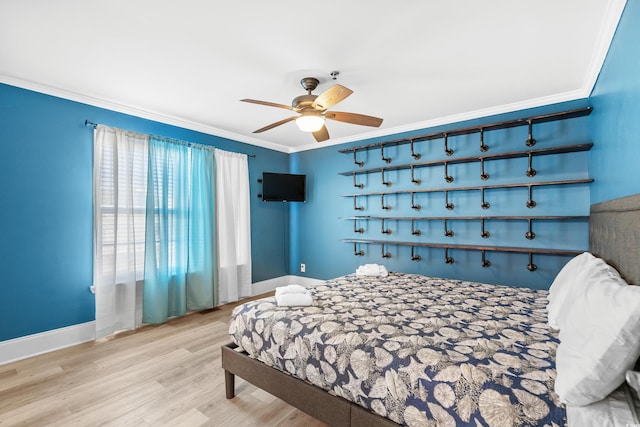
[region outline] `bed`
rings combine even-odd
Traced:
[[[506,425],[565,426],[567,412],[554,390],[556,353],[559,341],[558,332],[547,324],[547,292],[407,274],[395,273],[385,277],[343,276],[313,288],[314,306],[289,308],[277,307],[273,298],[252,301],[235,308],[230,325],[232,343],[222,347],[222,366],[225,371],[227,399],[234,396],[234,376],[239,376],[332,426]],[[640,197],[633,196],[591,206],[590,252],[612,264],[631,283],[640,283],[640,273],[637,261],[640,212]],[[598,404],[570,411],[569,418],[591,417]],[[610,402],[614,406],[630,396],[618,390]]]

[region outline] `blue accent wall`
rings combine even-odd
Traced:
[[[640,155],[640,1],[628,1],[596,84],[592,92],[590,99],[594,109],[590,122],[590,133],[597,144],[591,154],[591,170],[596,179],[592,191],[592,202],[595,203],[629,195],[640,193],[640,175],[639,171]]]
[[[340,195],[357,193],[473,186],[589,178],[588,152],[540,156],[533,159],[533,166],[537,173],[534,178],[526,178],[527,158],[485,161],[485,171],[491,175],[488,181],[481,181],[479,162],[450,165],[448,172],[456,180],[450,185],[444,181],[444,166],[416,169],[415,176],[423,182],[417,186],[411,183],[410,170],[386,172],[385,179],[392,182],[391,187],[382,186],[380,173],[358,176],[357,181],[366,185],[362,190],[354,189],[352,176],[343,176],[338,173],[357,170],[352,154],[338,153],[339,149],[468,127],[587,107],[587,99],[480,119],[340,146],[332,146],[292,154],[292,172],[308,174],[308,202],[293,206],[292,221],[292,246],[291,271],[311,277],[325,279],[353,272],[360,265],[367,263],[382,263],[390,270],[419,273],[428,275],[547,289],[556,274],[569,258],[565,256],[533,255],[538,271],[527,271],[528,255],[486,252],[492,267],[482,268],[480,252],[453,249],[449,255],[455,259],[454,264],[444,264],[444,248],[415,248],[423,260],[411,261],[411,247],[386,244],[385,251],[392,254],[391,259],[383,259],[380,245],[360,245],[366,256],[355,256],[353,244],[340,242],[340,238],[398,241],[564,249],[582,251],[588,248],[588,221],[540,221],[534,223],[535,239],[530,241],[523,237],[529,226],[526,221],[487,221],[486,228],[492,235],[486,240],[480,236],[481,221],[449,221],[447,226],[455,232],[454,237],[445,237],[443,221],[421,221],[415,224],[423,233],[418,237],[411,235],[411,221],[385,221],[385,228],[392,229],[392,235],[384,236],[380,220],[357,221],[365,230],[363,234],[354,233],[354,222],[343,217],[364,215],[410,217],[424,216],[551,215],[588,215],[590,201],[589,184],[535,188],[532,195],[538,205],[533,209],[526,208],[527,188],[486,190],[484,198],[492,205],[487,211],[481,208],[480,191],[450,192],[448,200],[456,205],[453,211],[445,209],[444,193],[416,194],[416,203],[422,206],[420,211],[411,210],[410,195],[388,196],[385,200],[392,210],[382,210],[380,196],[358,198],[358,204],[365,207],[365,211],[354,211],[353,198]],[[537,148],[589,143],[588,116],[534,125],[534,133]],[[487,154],[526,150],[527,126],[485,132],[485,143],[491,147]],[[479,156],[479,133],[449,138],[449,147],[456,151],[451,158]],[[420,162],[445,159],[443,138],[415,143],[415,151],[421,154]],[[413,163],[409,145],[385,148],[385,156],[393,159],[389,166]],[[378,149],[358,152],[358,159],[366,162],[364,168],[385,167]],[[299,273],[299,263],[306,263],[306,273]]]
[[[249,160],[251,194],[253,281],[259,281],[286,275],[288,215],[281,204],[268,204],[260,202],[257,197],[261,187],[257,180],[264,170],[286,172],[289,168],[288,154],[262,148],[123,114],[6,85],[0,85],[0,267],[2,279],[0,286],[0,341],[95,320],[94,296],[89,290],[92,280],[93,223],[92,210],[92,183],[93,129],[84,125],[85,120],[130,130],[216,146],[221,149],[257,155]]]

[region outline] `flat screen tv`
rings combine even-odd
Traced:
[[[306,202],[306,175],[298,174],[291,174],[263,172],[262,179],[262,201],[269,201],[292,202]]]

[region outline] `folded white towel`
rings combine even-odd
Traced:
[[[289,285],[285,286],[277,287],[275,292],[276,296],[280,295],[289,294],[304,293],[308,293],[308,290],[304,287],[300,285],[296,284],[292,284],[294,285]]]
[[[294,306],[308,306],[312,305],[313,300],[310,293],[284,293],[286,294],[276,295],[276,299],[277,305],[281,307]]]
[[[366,264],[360,267],[356,270],[362,275],[378,275],[380,270],[378,265],[376,264]]]
[[[388,274],[387,268],[382,265],[376,264],[367,264],[358,267],[356,271],[356,275],[361,276],[375,276],[386,277]]]

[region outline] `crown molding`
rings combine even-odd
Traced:
[[[580,89],[559,94],[462,113],[380,130],[363,133],[354,136],[329,140],[321,145],[316,143],[304,145],[299,147],[290,147],[272,143],[261,139],[248,137],[206,125],[143,109],[77,93],[30,81],[0,74],[0,82],[26,89],[126,114],[192,130],[223,138],[289,154],[382,137],[466,121],[475,119],[563,102],[586,98],[590,95],[593,86],[587,86]],[[606,53],[596,55],[595,64],[599,60],[603,61]],[[601,49],[608,48],[609,44],[602,44]]]
[[[590,96],[594,88],[607,55],[628,0],[613,0],[608,3],[608,7],[604,21],[597,37],[598,43],[594,51],[591,62],[587,70],[583,86]]]
[[[133,116],[200,132],[210,135],[286,153],[290,153],[290,147],[272,143],[267,141],[256,138],[248,137],[214,127],[153,111],[130,105],[116,103],[102,98],[94,97],[19,78],[7,75],[0,74],[0,83],[4,83],[9,85],[77,102]]]

